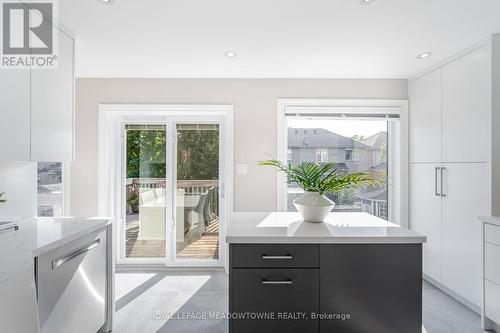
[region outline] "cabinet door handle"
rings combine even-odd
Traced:
[[[96,247],[100,244],[100,239],[98,239],[94,241],[69,253],[65,255],[53,260],[52,263],[52,269],[55,269],[60,266],[63,265],[69,261],[70,261],[78,256],[91,250]]]
[[[441,181],[440,179],[441,192],[440,196],[442,197],[446,197],[446,194],[444,192],[444,186],[443,188],[444,180],[444,170],[446,170],[445,166],[440,168],[441,172]]]
[[[263,279],[262,282],[263,285],[292,285],[293,283],[293,281],[289,279],[285,280],[269,280]]]
[[[435,167],[435,196],[440,196],[440,194],[438,190],[438,172],[440,169],[440,167]]]
[[[262,255],[262,259],[267,260],[292,260],[293,258],[293,256],[291,255]]]

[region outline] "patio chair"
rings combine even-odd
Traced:
[[[203,208],[203,213],[204,225],[207,226],[214,220],[216,216],[213,214],[212,209],[212,201],[215,195],[216,195],[215,188],[216,187],[212,187],[208,190],[207,195],[207,199]]]

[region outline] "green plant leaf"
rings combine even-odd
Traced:
[[[286,174],[288,178],[288,183],[295,183],[306,191],[316,191],[322,194],[339,192],[346,189],[355,188],[361,188],[381,186],[385,183],[383,180],[371,178],[369,174],[362,172],[358,172],[346,174],[341,170],[337,168],[335,163],[329,162],[320,164],[315,162],[305,161],[295,165],[287,165],[275,159],[271,159],[258,162],[259,166],[271,166],[277,168],[277,170]]]

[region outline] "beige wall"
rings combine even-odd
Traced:
[[[71,214],[76,216],[97,215],[97,156],[98,134],[98,103],[151,103],[194,104],[233,104],[235,109],[234,122],[234,163],[248,163],[248,175],[234,175],[234,211],[267,211],[276,209],[276,172],[269,168],[256,167],[255,163],[269,155],[276,156],[276,126],[277,98],[332,98],[407,99],[407,80],[343,80],[321,79],[77,79],[76,86],[76,160],[71,169]]]

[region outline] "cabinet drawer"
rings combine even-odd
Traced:
[[[495,244],[500,246],[500,227],[486,223],[485,226],[485,241],[491,243]]]
[[[233,250],[233,267],[240,268],[257,268],[266,267],[273,268],[290,267],[313,268],[319,266],[319,245],[287,244],[235,244]]]
[[[263,319],[248,318],[231,320],[232,333],[255,332],[264,333],[278,332],[301,333],[318,331],[320,321],[308,319],[310,313],[319,311],[319,269],[234,269],[232,280],[232,312],[238,314],[248,313],[273,315],[274,319],[267,318]],[[283,314],[291,313],[302,313],[307,317],[283,318]]]
[[[486,317],[496,322],[496,323],[500,323],[500,286],[497,285],[489,281],[485,281],[485,313]]]
[[[500,285],[500,246],[488,243],[485,243],[485,278],[495,283]]]

